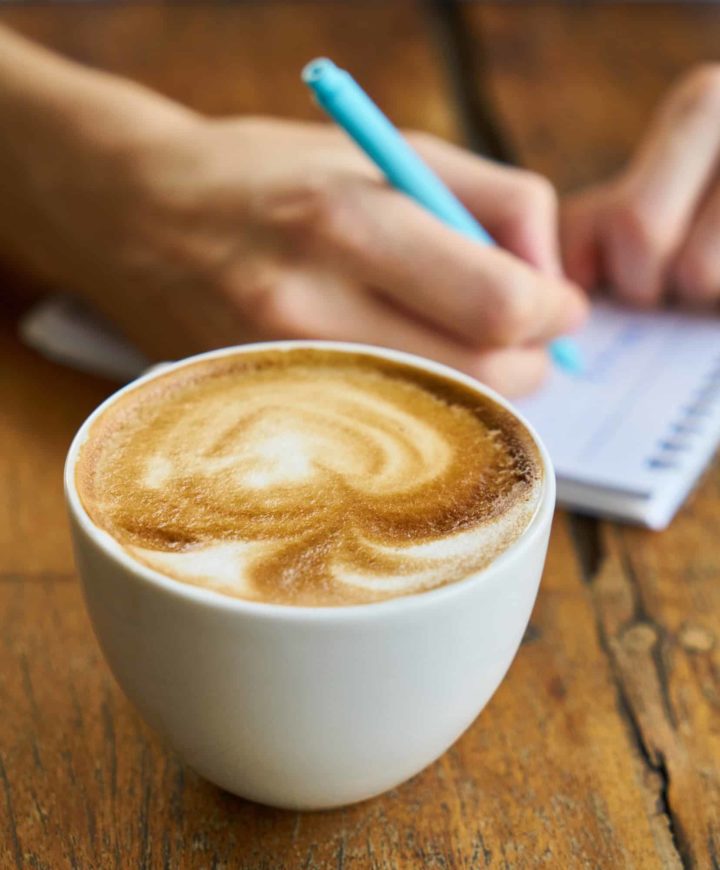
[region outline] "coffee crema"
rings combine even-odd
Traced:
[[[522,424],[498,403],[449,378],[373,355],[318,348],[245,352],[192,362],[127,391],[94,420],[76,465],[77,490],[92,523],[110,534],[135,560],[171,578],[244,599],[293,605],[334,606],[371,602],[422,591],[464,578],[489,564],[524,531],[536,511],[542,487],[542,465],[536,445]]]

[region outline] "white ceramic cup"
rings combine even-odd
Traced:
[[[65,470],[65,487],[79,572],[94,630],[114,676],[146,721],[159,731],[193,769],[222,788],[260,803],[295,809],[329,808],[363,800],[398,785],[434,761],[466,730],[496,690],[516,654],[531,613],[545,559],[555,499],[555,476],[547,452],[530,425],[520,418],[537,442],[545,478],[538,512],[522,536],[491,565],[464,580],[418,594],[370,604],[341,607],[300,607],[244,601],[173,580],[134,561],[107,533],[95,527],[82,506],[75,484],[75,464],[94,418],[128,390],[188,363],[189,359],[149,373],[112,395],[83,424],[70,447]],[[367,346],[324,342],[276,342],[210,352],[204,358],[300,345],[366,353],[408,364],[460,382],[513,411],[504,399],[472,379],[446,367],[411,355]]]

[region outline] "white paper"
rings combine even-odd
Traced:
[[[100,375],[119,382],[126,382],[135,378],[150,365],[148,359],[126,340],[110,325],[85,305],[68,297],[56,296],[44,300],[29,311],[21,321],[19,327],[20,336],[25,343],[46,357],[74,368]]]
[[[561,484],[569,482],[585,484],[585,494],[594,487],[649,500],[643,512],[649,517],[658,513],[656,502],[672,502],[677,492],[685,494],[713,452],[720,435],[720,322],[716,317],[666,311],[636,312],[605,303],[595,304],[588,324],[577,338],[586,368],[579,377],[555,370],[539,392],[516,403],[542,436],[554,461]],[[593,508],[592,496],[585,495],[585,508]]]

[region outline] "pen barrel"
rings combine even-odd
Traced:
[[[335,68],[316,80],[309,82],[321,107],[343,128],[384,174],[391,185],[415,200],[444,223],[471,238],[487,244],[493,244],[493,240],[465,207],[425,163],[389,120],[346,71]]]

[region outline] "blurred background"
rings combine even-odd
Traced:
[[[564,191],[618,168],[636,142],[661,94],[687,67],[720,57],[720,6],[713,2],[455,2],[448,0],[232,0],[228,2],[138,3],[104,2],[0,3],[0,21],[82,62],[137,79],[194,108],[211,114],[264,113],[309,119],[321,118],[298,81],[299,70],[310,57],[326,54],[351,70],[399,124],[431,131],[504,160],[521,163],[549,175]]]

